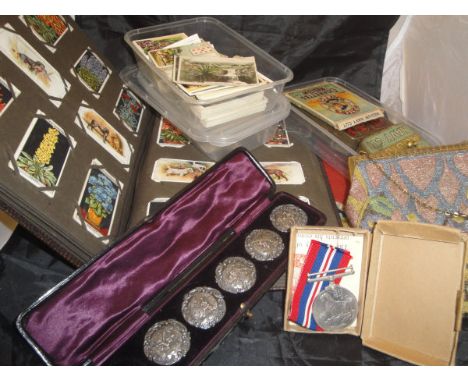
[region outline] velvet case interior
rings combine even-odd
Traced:
[[[282,204],[293,204],[307,212],[308,220],[312,225],[325,223],[320,213],[288,193],[278,193],[247,228],[237,234],[235,238],[223,248],[208,259],[207,263],[199,273],[190,278],[162,307],[158,306],[151,318],[126,344],[109,359],[108,364],[120,365],[126,362],[133,365],[149,365],[153,364],[145,356],[143,352],[143,343],[145,334],[150,327],[157,322],[170,319],[175,319],[186,326],[190,334],[191,340],[191,346],[186,356],[177,365],[199,364],[208,355],[214,344],[220,341],[235,323],[243,317],[247,309],[251,308],[255,303],[271,286],[285,270],[288,254],[289,232],[280,232],[275,229],[270,220],[271,211]],[[208,329],[199,329],[185,322],[181,310],[182,302],[185,295],[196,287],[209,287],[219,290],[223,295],[226,305],[226,312],[220,322]],[[254,263],[256,270],[256,282],[250,289],[242,293],[235,294],[222,290],[215,280],[215,270],[220,263],[231,257],[241,257]],[[285,246],[280,255],[271,261],[259,261],[252,258],[245,250],[246,237],[255,229],[268,229],[279,234]]]
[[[243,256],[244,237],[254,227],[272,228],[268,218],[270,209],[287,201],[297,205],[307,212],[309,225],[323,225],[326,219],[321,212],[290,195],[281,193],[274,195],[274,184],[255,159],[246,150],[236,150],[173,198],[166,208],[159,212],[118,242],[111,248],[40,299],[17,319],[19,330],[47,363],[62,365],[101,364],[130,339],[121,352],[129,348],[138,347],[146,329],[156,321],[170,316],[180,320],[180,300],[186,291],[197,285],[214,286],[214,267],[222,258],[234,255]],[[246,294],[225,296],[227,310],[223,320],[215,327],[207,331],[190,329],[192,337],[191,349],[181,363],[199,363],[244,313],[239,307],[242,301],[249,308],[285,270],[289,235],[281,234],[286,248],[276,260],[262,264],[254,261],[258,274],[256,283]],[[140,350],[134,354],[140,364],[148,362]],[[118,362],[119,351],[108,362]]]

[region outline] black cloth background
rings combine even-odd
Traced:
[[[398,18],[393,16],[218,16],[219,19],[292,69],[294,73],[293,84],[326,76],[340,77],[374,96],[379,97],[383,63],[389,30]],[[253,318],[241,322],[206,360],[206,365],[405,365],[402,361],[362,346],[360,338],[344,335],[307,335],[282,332],[284,292],[267,292],[253,310]],[[0,365],[34,365],[42,363],[18,333],[15,327],[15,320],[18,314],[45,292],[74,271],[49,249],[22,228],[18,228],[0,254]],[[77,22],[119,70],[134,62],[132,53],[123,40],[123,34],[131,29],[173,21],[191,16],[135,16],[131,17],[115,16],[77,17]],[[457,356],[457,364],[468,364],[468,320],[464,320]]]

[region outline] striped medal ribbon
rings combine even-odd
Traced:
[[[305,262],[302,268],[298,284],[293,296],[291,307],[288,319],[293,322],[308,329],[316,331],[324,331],[316,322],[312,314],[312,306],[314,301],[318,294],[328,286],[331,281],[326,280],[314,281],[308,281],[309,274],[324,273],[330,271],[337,270],[335,274],[344,273],[344,271],[339,269],[345,269],[352,258],[349,251],[342,249],[314,240],[312,240],[307,253]],[[332,282],[338,285],[341,281],[341,277],[337,277]]]

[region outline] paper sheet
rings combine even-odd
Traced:
[[[13,233],[17,225],[17,222],[8,215],[2,211],[0,211],[0,248],[1,250]]]

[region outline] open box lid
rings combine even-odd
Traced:
[[[363,325],[361,336],[364,345],[412,363],[424,365],[453,365],[455,361],[458,336],[461,327],[463,292],[463,276],[467,244],[460,230],[440,226],[416,223],[381,221],[375,225],[369,267]]]
[[[68,364],[101,364],[145,322],[151,318],[150,313],[166,302],[182,283],[188,274],[194,274],[216,250],[248,224],[249,219],[268,204],[275,191],[275,185],[266,172],[247,150],[237,148],[170,200],[164,209],[149,218],[103,253],[81,268],[42,297],[18,317],[17,325],[20,332],[46,363],[63,365]]]

